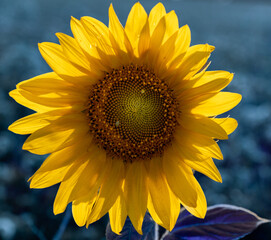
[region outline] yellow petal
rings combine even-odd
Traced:
[[[163,168],[169,185],[174,194],[179,198],[182,204],[185,204],[189,206],[195,207],[196,205],[197,197],[195,189],[195,187],[191,181],[194,178],[192,170],[186,165],[180,161],[178,161],[176,154],[172,149],[171,147],[168,147],[164,155],[163,160]]]
[[[69,198],[72,191],[77,181],[81,174],[88,164],[86,153],[78,158],[76,160],[72,165],[69,170],[66,174],[63,180],[60,185],[55,199],[54,204],[53,210],[55,215],[64,212],[68,203],[69,203]]]
[[[166,11],[162,3],[159,3],[153,7],[150,12],[149,16],[149,20],[150,34],[151,36],[154,31],[160,20],[166,13]]]
[[[129,63],[129,60],[127,55],[125,54],[128,53],[132,58],[133,53],[133,49],[129,40],[116,14],[113,8],[113,7],[112,3],[109,8],[109,29],[111,34],[108,36],[110,36],[110,40],[117,55],[121,57],[125,64]]]
[[[159,76],[161,76],[161,78],[167,78],[170,84],[172,80],[173,81],[177,81],[175,80],[178,79],[178,76],[171,76],[171,71],[168,70],[168,68],[174,68],[174,66],[182,61],[183,57],[184,57],[186,52],[189,47],[191,39],[191,34],[188,25],[186,25],[182,27],[169,38],[163,44],[159,52],[160,63],[159,70]]]
[[[215,122],[221,126],[227,133],[228,135],[232,133],[237,127],[238,126],[238,122],[235,119],[231,118],[211,118],[211,120]]]
[[[100,53],[101,49],[97,47],[99,46],[100,48],[99,42],[102,43],[104,39],[103,34],[99,33],[101,32],[94,31],[94,37],[92,32],[93,28],[88,28],[91,24],[90,25],[85,22],[87,22],[85,18],[80,21],[72,17],[71,20],[71,29],[74,36],[74,37],[82,49],[84,53],[88,59],[93,69],[100,69],[99,73],[103,73],[101,72],[109,70],[105,63],[104,58],[101,58]],[[100,29],[101,24],[97,24],[97,21],[95,24],[98,29]],[[110,49],[111,45],[111,44],[107,45]],[[98,72],[95,73],[98,74]]]
[[[178,84],[175,89],[176,89],[177,95],[181,92],[185,90],[186,89],[188,89],[205,84],[204,80],[203,83],[197,85],[197,82],[199,82],[199,79],[203,78],[203,77],[206,72],[206,70],[209,66],[211,62],[208,62],[210,63],[204,65],[204,68],[203,68],[197,73],[193,76],[191,77],[189,81],[182,81],[178,80]],[[212,80],[206,82],[207,83],[211,81]],[[215,79],[211,79],[213,80]]]
[[[142,234],[142,225],[143,221],[147,208],[147,200],[146,177],[146,170],[144,165],[142,161],[136,161],[129,165],[126,176],[124,188],[124,192],[125,196],[128,215],[134,227],[138,233]]]
[[[150,41],[150,48],[157,51],[157,49],[159,49],[162,44],[166,30],[166,22],[165,17],[162,17],[158,23],[151,36]]]
[[[180,102],[182,100],[187,101],[190,99],[192,99],[200,95],[212,92],[216,92],[220,91],[228,85],[231,81],[233,77],[233,74],[230,74],[228,78],[221,78],[215,79],[212,81],[210,81],[197,87],[189,88],[180,93],[177,98]]]
[[[29,180],[33,181],[33,177],[41,173],[53,171],[53,170],[69,165],[74,162],[77,158],[87,151],[92,141],[93,136],[89,135],[87,135],[84,140],[84,142],[77,143],[61,150],[53,153],[48,157],[46,159],[41,166],[36,172]],[[32,181],[31,184],[33,184]]]
[[[190,29],[188,25],[184,25],[179,29],[177,38],[175,44],[175,51],[173,56],[172,61],[169,62],[168,65],[174,66],[179,62],[180,62],[184,55],[188,49],[190,45],[191,41],[191,33]]]
[[[124,165],[122,161],[117,159],[113,159],[111,167],[108,167],[107,172],[106,174],[105,172],[105,177],[101,186],[99,190],[99,194],[96,201],[94,206],[88,218],[87,222],[87,226],[92,223],[98,220],[106,214],[112,207],[116,201],[118,196],[120,195],[121,189],[123,183],[124,173]]]
[[[46,73],[27,80],[25,81],[20,82],[16,87],[20,90],[24,90],[36,95],[45,95],[53,92],[55,93],[62,94],[66,93],[72,94],[75,92],[80,91],[77,89],[83,90],[84,88],[74,85],[66,81],[65,81],[56,74],[53,72],[49,73]]]
[[[186,209],[193,215],[199,218],[204,218],[206,214],[207,208],[207,204],[206,199],[201,187],[195,178],[193,179],[191,179],[191,180],[196,187],[197,195],[197,200],[196,207],[194,207],[188,206],[183,204]]]
[[[217,143],[213,139],[213,138],[198,134],[194,132],[185,129],[181,127],[177,127],[176,130],[175,134],[175,138],[178,143],[180,147],[183,146],[187,148],[195,151],[202,154],[203,156],[216,158],[217,159],[223,159],[223,156],[221,151]],[[192,159],[187,158],[190,160]]]
[[[217,79],[228,79],[229,81],[230,82],[233,78],[234,74],[226,71],[221,71],[222,70],[218,71],[205,71],[203,75],[195,80],[193,84],[190,86],[196,87],[201,86],[208,83],[213,81]]]
[[[25,142],[22,148],[31,152],[37,154],[41,155],[51,153],[72,145],[80,139],[84,138],[89,132],[89,128],[85,118],[82,116],[76,114],[72,114],[71,116],[67,115],[60,118],[56,120],[49,125],[33,133]]]
[[[82,196],[91,194],[95,195],[97,193],[100,186],[105,173],[106,169],[108,169],[108,164],[106,160],[106,152],[98,147],[97,145],[93,143],[89,149],[87,150],[88,156],[88,164],[85,169],[80,175],[75,186],[71,193],[69,198],[69,202],[77,199],[81,197]]]
[[[18,134],[30,134],[50,124],[50,120],[51,121],[55,120],[60,117],[56,115],[55,116],[51,116],[46,113],[37,113],[30,115],[20,119],[11,124],[8,128],[11,131]]]
[[[194,115],[182,114],[178,120],[181,125],[185,128],[203,135],[218,139],[228,139],[228,136],[226,132],[219,124],[215,123],[212,119],[202,116],[198,115]]]
[[[170,200],[171,202],[169,206],[170,206],[171,210],[171,217],[170,232],[174,227],[175,225],[177,220],[180,213],[180,208],[181,206],[179,198],[173,193],[167,182],[166,180],[166,182],[169,190],[169,194]]]
[[[71,17],[71,23],[70,21],[71,28],[72,34],[73,32],[74,37],[83,51],[86,55],[88,57],[92,57],[98,59],[99,59],[99,56],[95,50],[94,48],[93,50],[91,39],[84,28],[81,22],[75,18],[73,17]]]
[[[179,202],[176,197],[172,197],[175,195],[170,194],[170,190],[168,186],[163,172],[162,159],[160,158],[155,158],[151,160],[150,166],[150,170],[148,173],[148,189],[150,193],[151,200],[153,208],[149,209],[151,216],[154,209],[155,212],[161,221],[163,227],[170,231],[172,230],[176,222],[180,210],[180,206]]]
[[[171,190],[166,181],[168,188],[169,199],[170,197],[171,203],[167,206],[170,206],[171,212],[172,215],[170,216],[172,220],[172,223],[176,223],[177,220],[180,212],[180,201]],[[156,223],[165,228],[164,224],[160,218],[159,217],[156,211],[150,195],[149,193],[148,200],[148,205],[147,203],[148,210],[151,216]],[[170,228],[174,227],[174,225],[172,226],[170,226]]]
[[[72,165],[65,165],[58,168],[48,171],[39,171],[39,170],[28,180],[31,181],[30,186],[30,188],[40,189],[49,187],[54,185],[62,181],[71,166]]]
[[[166,26],[165,17],[162,17],[156,27],[150,39],[149,57],[148,55],[149,60],[149,65],[151,65],[153,69],[157,72],[156,68],[157,64],[157,59],[159,54],[159,50],[162,44],[164,37],[166,29]]]
[[[81,25],[82,25],[86,34],[88,35],[88,39],[90,51],[87,55],[92,67],[98,70],[98,68],[101,75],[100,78],[103,78],[104,71],[109,72],[111,71],[111,68],[116,68],[120,66],[120,61],[115,54],[114,49],[109,38],[110,32],[106,25],[99,21],[94,18],[88,17],[82,17],[80,21],[76,23],[81,29]]]
[[[73,201],[72,204],[72,214],[75,221],[77,225],[81,227],[85,225],[86,224],[87,218],[95,202],[96,196],[88,195]]]
[[[75,104],[84,103],[88,97],[89,91],[88,89],[91,83],[89,80],[88,88],[86,85],[81,86],[80,84],[75,85],[65,81],[59,77],[54,73],[46,73],[22,82],[17,84],[18,92],[25,98],[29,100],[30,106],[34,105],[46,105],[45,109],[48,111],[65,107],[66,108],[71,108],[71,104]]]
[[[165,228],[165,227],[162,221],[159,217],[156,211],[150,195],[149,193],[148,198],[147,207],[150,214],[153,220],[159,225]]]
[[[159,76],[164,74],[163,71],[167,71],[166,64],[170,61],[176,50],[175,47],[175,43],[178,36],[178,32],[175,32],[170,38],[169,37],[165,43],[163,43],[159,50],[159,55],[158,64],[159,64],[157,67],[159,72],[158,74]]]
[[[196,193],[196,202],[191,206],[188,205],[180,199],[182,204],[189,212],[195,216],[200,218],[204,218],[205,215],[207,210],[207,205],[206,201],[205,196],[199,184],[191,172],[192,172],[190,168],[189,170],[185,167],[187,165],[181,161],[178,161],[178,165],[181,166],[184,171],[185,174],[189,174],[189,182],[193,188],[193,189]],[[172,190],[173,190],[172,186],[169,184],[170,185]],[[176,181],[175,184],[176,186]]]
[[[138,44],[138,50],[139,56],[141,59],[141,61],[143,61],[143,57],[147,52],[149,48],[150,44],[150,33],[149,22],[147,21],[144,26],[140,34],[140,36]]]
[[[81,93],[76,91],[71,94],[63,92],[63,93],[58,92],[58,93],[54,92],[43,95],[35,95],[36,93],[35,91],[31,92],[26,91],[22,89],[18,89],[19,93],[25,98],[30,101],[38,104],[47,106],[53,108],[66,108],[71,107],[74,105],[76,105],[83,110],[86,109],[85,104],[88,98],[87,99],[87,94],[83,92]]]
[[[37,81],[41,81],[42,82],[47,80],[51,81],[49,80],[58,81],[56,82],[61,81],[63,84],[64,87],[68,83],[60,77],[54,72],[48,72],[34,77],[27,80],[21,82],[16,85],[17,88],[19,88],[24,85],[27,86],[30,84],[30,87],[31,86],[33,82]],[[50,88],[50,85],[49,86]]]
[[[50,111],[56,109],[56,108],[45,106],[38,104],[28,100],[19,93],[18,89],[16,89],[9,92],[10,97],[12,97],[16,102],[20,104],[37,112],[41,112],[39,113]]]
[[[222,182],[222,179],[220,174],[212,159],[210,158],[204,161],[193,161],[184,159],[184,162],[193,169],[207,176],[215,181],[220,182]]]
[[[69,80],[74,81],[73,77],[74,78],[78,79],[78,83],[87,83],[90,79],[91,78],[72,65],[64,54],[61,46],[57,44],[48,42],[38,44],[39,48],[41,54],[47,63],[53,70],[55,72],[60,76],[65,79]]]
[[[166,31],[164,41],[165,41],[177,31],[178,31],[179,27],[179,23],[178,18],[174,10],[165,15],[166,25]]]
[[[112,34],[119,45],[120,43],[120,47],[124,52],[125,50],[124,41],[123,28],[122,24],[120,22],[114,10],[112,3],[111,2],[109,9],[109,29]]]
[[[90,63],[89,63],[87,58],[86,57],[83,53],[80,47],[75,39],[65,34],[61,33],[57,33],[56,36],[57,36],[59,40],[64,53],[70,62],[83,72],[87,73],[87,74],[91,72]]]
[[[118,234],[121,232],[124,225],[125,221],[127,217],[127,210],[126,210],[124,197],[123,197],[121,193],[112,207],[109,211],[110,226],[111,226],[112,231]]]
[[[125,30],[128,37],[131,43],[134,50],[135,55],[138,56],[138,50],[137,48],[140,37],[141,32],[144,26],[147,22],[148,18],[147,14],[142,6],[139,2],[138,2],[134,4],[128,16],[127,21],[125,26]]]
[[[207,44],[202,44],[198,45],[195,45],[189,48],[188,49],[183,59],[180,63],[175,66],[178,67],[178,75],[179,79],[188,80],[200,70],[206,63],[208,58],[209,58],[210,54],[214,49],[214,47]],[[172,64],[170,67],[173,68]]]
[[[108,169],[108,166],[104,167],[105,163],[105,152],[100,149],[93,143],[90,148],[85,151],[84,152],[82,148],[83,153],[80,157],[75,158],[75,161],[65,176],[60,186],[55,200],[54,207],[54,213],[57,214],[63,212],[69,202],[79,199],[84,196],[87,196],[91,199],[97,196],[102,179],[104,175],[104,171]]]
[[[194,161],[203,161],[209,158],[209,155],[205,156],[200,152],[197,148],[191,147],[188,145],[183,144],[179,144],[174,138],[172,141],[172,147],[176,153],[180,158],[181,159],[186,159]]]
[[[241,100],[241,95],[236,93],[224,92],[219,92],[219,93],[205,101],[201,102],[192,108],[191,111],[192,114],[199,114],[207,116],[215,116],[223,113],[228,111],[236,106]],[[194,100],[192,104],[197,102],[197,100]]]
[[[106,25],[94,18],[90,17],[82,17],[80,20],[87,34],[93,48],[97,47],[106,54],[111,55],[113,55],[114,52],[110,43],[109,36],[109,30]]]

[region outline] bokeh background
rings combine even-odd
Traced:
[[[217,47],[211,57],[212,63],[209,70],[227,70],[235,73],[234,81],[226,89],[243,95],[243,101],[233,110],[228,113],[239,121],[239,127],[230,137],[228,141],[223,141],[219,143],[224,154],[225,161],[216,161],[223,178],[223,183],[219,184],[199,174],[197,176],[206,194],[208,205],[224,203],[232,204],[250,209],[262,217],[271,219],[271,103],[271,1],[221,0],[168,0],[163,2],[167,10],[175,10],[180,20],[180,25],[188,24],[192,32],[192,44],[208,43]],[[107,220],[107,216],[87,229],[77,227],[73,220],[69,219],[70,209],[65,213],[57,216],[53,215],[52,208],[57,186],[42,190],[30,190],[27,180],[41,164],[46,156],[37,156],[21,150],[22,145],[26,137],[13,134],[7,130],[8,125],[17,119],[30,114],[31,111],[17,104],[8,96],[8,92],[13,89],[18,82],[49,71],[51,71],[38,52],[37,43],[47,41],[57,42],[55,32],[63,32],[71,35],[69,24],[71,15],[77,18],[87,15],[94,17],[108,24],[108,8],[111,1],[101,0],[0,0],[0,184],[0,239],[6,240],[17,239],[61,239],[57,236],[62,235],[62,239],[103,239]],[[113,4],[120,19],[124,25],[130,9],[135,1],[121,0],[113,0]],[[271,239],[271,224],[264,224],[245,239]],[[147,12],[159,1],[153,0],[141,0],[143,5]],[[61,232],[63,228],[63,218],[68,225],[65,231]]]

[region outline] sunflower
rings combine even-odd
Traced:
[[[72,203],[72,211],[75,222],[80,226],[88,225],[98,220],[108,212],[112,230],[119,234],[128,215],[136,230],[142,234],[142,222],[147,209],[155,221],[170,231],[174,226],[182,205],[191,213],[200,218],[204,218],[207,206],[204,194],[193,174],[194,169],[221,183],[221,177],[212,159],[223,159],[217,140],[227,139],[237,126],[236,119],[215,117],[235,107],[242,98],[238,93],[219,92],[231,82],[234,75],[226,71],[207,71],[209,57],[214,47],[207,44],[201,44],[190,47],[190,31],[187,25],[179,28],[178,18],[173,10],[167,14],[164,7],[160,2],[147,14],[139,2],[131,8],[125,27],[121,25],[112,5],[109,8],[109,27],[92,17],[83,17],[79,20],[71,17],[71,28],[73,37],[61,33],[57,33],[60,44],[46,42],[39,44],[40,53],[53,71],[22,82],[9,95],[19,103],[37,112],[13,123],[8,129],[18,134],[30,134],[22,148],[37,155],[50,154],[41,166],[29,180],[31,188],[44,188],[60,183],[54,203],[54,214],[65,212],[67,204]]]

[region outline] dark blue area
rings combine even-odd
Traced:
[[[189,24],[192,34],[192,44],[208,43],[217,47],[212,56],[210,70],[227,70],[235,73],[234,81],[225,90],[242,93],[243,97],[242,103],[228,114],[238,119],[239,125],[237,131],[230,136],[228,141],[219,141],[225,160],[216,162],[223,178],[223,184],[216,183],[200,174],[196,174],[206,195],[209,205],[224,203],[237,205],[250,209],[262,217],[271,218],[271,115],[271,93],[270,89],[271,63],[271,30],[270,26],[271,18],[271,5],[269,1],[191,0],[168,0],[163,2],[167,10],[175,10],[179,17],[180,25]],[[8,125],[19,118],[28,115],[31,111],[14,102],[8,95],[9,90],[15,89],[15,85],[21,81],[51,70],[38,52],[37,43],[47,41],[57,42],[56,31],[71,34],[69,26],[70,16],[78,18],[86,15],[94,17],[107,24],[110,0],[43,0],[0,0],[0,7],[0,123],[0,239],[8,240],[17,239],[40,239],[35,232],[35,229],[45,235],[47,239],[51,239],[57,231],[65,214],[54,216],[52,209],[57,187],[41,190],[30,190],[26,180],[38,169],[45,156],[33,155],[21,150],[25,137],[16,135],[7,130]],[[80,228],[71,220],[67,229],[63,235],[63,239],[104,239],[107,219],[105,218],[97,223],[90,225],[89,229]],[[114,0],[113,3],[120,20],[124,23],[131,7],[135,1],[119,0]],[[271,226],[267,224],[245,239],[268,239],[271,234]],[[158,1],[151,0],[141,1],[148,12]],[[25,215],[30,221],[25,222]]]

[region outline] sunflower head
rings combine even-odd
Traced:
[[[59,189],[54,203],[54,214],[62,213],[71,201],[73,216],[79,226],[88,225],[98,220],[108,212],[112,229],[116,234],[121,231],[127,215],[137,231],[142,234],[142,222],[147,209],[157,223],[169,230],[173,228],[179,214],[181,205],[194,215],[201,218],[205,216],[207,206],[204,194],[193,174],[193,170],[201,172],[216,181],[221,182],[221,177],[212,159],[224,159],[216,140],[227,139],[237,126],[237,122],[232,118],[217,118],[217,116],[235,107],[242,98],[238,93],[219,92],[231,82],[234,75],[226,71],[207,71],[209,57],[214,47],[207,44],[190,46],[190,31],[188,26],[179,27],[178,19],[174,11],[168,13],[160,2],[147,14],[140,3],[136,3],[131,10],[124,28],[119,21],[111,4],[109,8],[109,27],[92,17],[83,17],[79,20],[71,18],[72,37],[61,33],[57,34],[60,44],[50,43],[38,44],[41,54],[53,71],[22,82],[10,94],[17,102],[37,112],[18,120],[8,128],[17,134],[31,134],[23,145],[24,149],[36,154],[50,154],[42,165],[30,179],[30,188],[44,188],[60,183]]]

